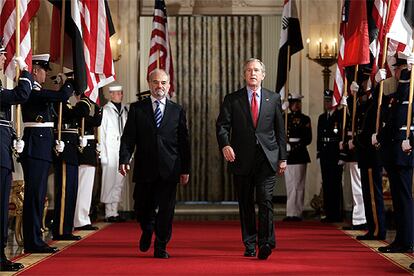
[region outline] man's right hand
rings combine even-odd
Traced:
[[[387,76],[387,74],[386,69],[379,69],[376,74],[375,76],[375,80],[378,84],[381,81],[385,80]]]
[[[235,156],[234,150],[233,150],[231,146],[224,146],[222,150],[224,158],[226,159],[226,161],[230,162],[234,162],[236,157]]]
[[[124,176],[127,176],[125,175],[129,172],[130,168],[130,165],[128,164],[120,164],[119,167],[119,173]]]

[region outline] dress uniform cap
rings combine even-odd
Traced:
[[[329,89],[325,89],[324,92],[324,99],[332,99],[333,95],[333,91]]]
[[[122,91],[122,86],[120,85],[116,85],[114,86],[110,86],[109,88],[109,92],[118,91]]]
[[[44,70],[49,71],[47,70],[52,70],[50,67],[49,61],[50,55],[48,54],[41,54],[37,55],[33,55],[32,58],[32,65],[37,65],[44,69]]]
[[[396,58],[396,62],[391,66],[395,66],[406,65],[407,63],[407,57],[404,53],[400,52],[399,51]]]
[[[7,52],[3,43],[3,38],[4,37],[0,36],[0,54],[5,54]]]
[[[297,93],[289,93],[288,97],[288,101],[291,102],[296,101],[300,101],[303,97],[304,99],[304,96]]]

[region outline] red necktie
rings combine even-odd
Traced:
[[[254,128],[258,127],[257,126],[258,114],[258,109],[256,97],[256,92],[254,91],[252,91],[251,108],[252,119]]]

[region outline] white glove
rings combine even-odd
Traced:
[[[287,152],[290,152],[291,151],[291,147],[289,143],[288,144],[287,142],[286,147]]]
[[[60,141],[56,140],[55,143],[56,143],[55,148],[57,152],[62,153],[64,150],[65,145],[63,141]]]
[[[96,150],[97,152],[101,152],[101,145],[102,144],[98,143],[96,145]]]
[[[377,134],[375,132],[373,135],[372,133],[371,142],[373,146],[374,146],[378,144],[377,138]]]
[[[340,104],[343,106],[347,106],[347,96],[342,96]]]
[[[87,143],[87,139],[83,136],[80,136],[79,139],[79,144],[82,148],[86,147],[88,142]]]
[[[65,83],[66,79],[67,81],[67,76],[63,73],[58,73],[57,77],[56,75],[56,80],[54,81],[58,84],[62,84]]]
[[[376,74],[375,76],[375,80],[378,84],[381,81],[385,80],[387,76],[387,74],[386,69],[379,69]]]
[[[344,149],[343,145],[343,141],[340,141],[339,144],[339,149],[342,150]]]
[[[24,146],[25,144],[23,140],[19,139],[18,140],[14,139],[13,142],[13,147],[16,151],[17,153],[21,153],[23,152]]]
[[[403,140],[401,147],[404,152],[409,152],[413,149],[412,148],[410,144],[410,142],[407,138],[406,140]]]
[[[285,101],[284,103],[283,101],[282,108],[283,111],[287,110],[289,106],[289,102]]]
[[[350,90],[354,93],[357,93],[359,90],[359,85],[354,81],[353,81],[350,86]]]
[[[27,70],[28,70],[28,66],[25,61],[23,57],[19,56],[15,56],[13,59],[15,63],[15,65],[17,65],[19,67],[20,71]]]
[[[413,63],[414,65],[414,53],[411,52],[409,56],[407,58],[408,69],[411,70],[412,68]]]
[[[344,165],[345,163],[345,161],[340,159],[338,162],[338,165]]]
[[[105,157],[101,156],[101,164],[104,165],[108,164],[108,159]]]
[[[353,150],[355,147],[352,140],[349,140],[348,142],[348,146],[350,150]]]

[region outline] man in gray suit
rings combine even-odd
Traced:
[[[273,222],[273,209],[272,198],[276,175],[276,172],[280,174],[284,173],[287,163],[286,140],[281,105],[280,95],[261,87],[261,83],[265,76],[265,66],[260,60],[252,58],[246,61],[243,68],[244,76],[247,86],[239,90],[225,96],[216,124],[216,131],[219,147],[224,157],[229,163],[229,168],[233,175],[238,197],[243,242],[245,246],[244,257],[256,257],[256,244],[258,244],[259,251],[257,257],[264,260],[268,258],[275,246],[275,236]],[[259,210],[258,221],[259,219],[258,230],[256,226],[256,222],[254,202],[254,193],[255,189]]]

